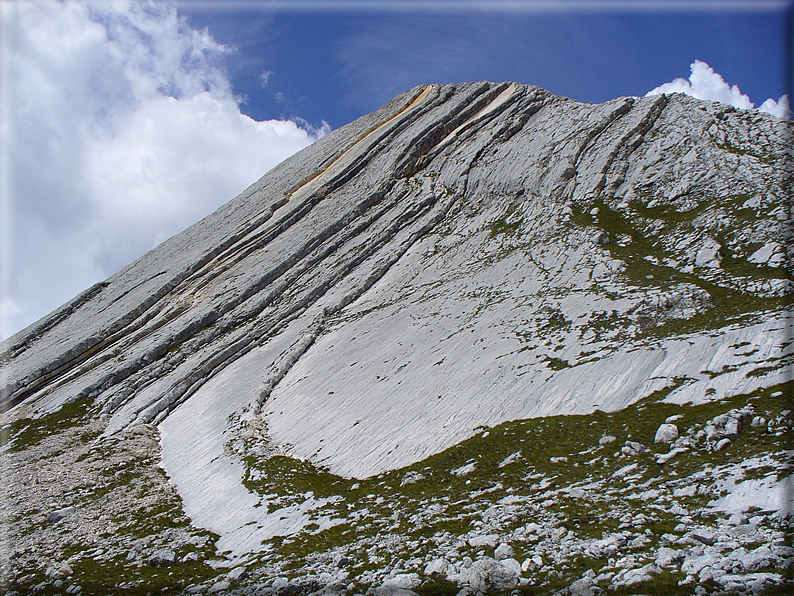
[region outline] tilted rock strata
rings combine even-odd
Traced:
[[[340,129],[279,166],[218,211],[4,343],[5,399],[14,404],[26,399],[40,409],[83,396],[97,396],[105,413],[116,416],[115,428],[135,422],[158,422],[213,375],[258,345],[264,345],[292,319],[309,311],[303,330],[310,336],[378,281],[408,253],[421,269],[440,259],[421,259],[410,250],[419,240],[435,233],[434,250],[445,253],[467,241],[473,245],[458,259],[469,275],[498,257],[505,242],[487,235],[515,233],[531,251],[511,267],[535,286],[519,292],[522,297],[534,296],[543,285],[559,291],[586,285],[593,273],[612,280],[621,268],[588,244],[587,230],[553,222],[566,201],[579,202],[605,196],[632,217],[632,201],[651,192],[642,209],[671,206],[684,213],[699,209],[697,226],[727,226],[709,221],[725,214],[719,199],[743,193],[749,197],[742,209],[757,209],[758,225],[742,227],[742,235],[755,243],[784,242],[791,237],[784,185],[790,183],[790,124],[756,112],[737,111],[682,96],[620,99],[600,105],[579,104],[530,86],[477,83],[455,86],[418,88],[397,98],[382,109]],[[684,269],[697,261],[700,247],[690,259],[670,264]],[[529,315],[539,305],[521,305]],[[442,257],[458,266],[452,254]]]
[[[161,427],[165,466],[194,521],[226,537],[230,547],[246,551],[268,537],[301,529],[306,512],[298,508],[285,527],[265,508],[257,508],[240,481],[246,455],[231,448],[236,433],[257,431],[267,449],[310,460],[345,476],[364,477],[415,462],[471,436],[477,426],[528,417],[616,410],[660,390],[676,403],[721,399],[785,381],[792,355],[792,323],[781,297],[791,293],[791,258],[782,248],[791,240],[791,124],[757,112],[736,110],[678,95],[619,99],[599,105],[582,104],[518,84],[475,83],[416,88],[362,119],[335,131],[274,169],[227,205],[3,344],[3,397],[18,418],[54,411],[67,402],[89,397],[106,422],[105,437],[143,423]],[[205,490],[210,479],[238,493],[240,517],[222,520]]]

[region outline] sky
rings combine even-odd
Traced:
[[[329,132],[377,108],[396,95],[419,84],[490,80],[533,84],[579,101],[596,103],[622,96],[676,91],[787,117],[792,77],[792,0],[218,0],[0,0],[0,340],[17,332],[227,202],[279,162]]]

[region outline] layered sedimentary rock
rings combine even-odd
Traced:
[[[256,549],[262,539],[298,531],[325,502],[308,496],[302,505],[274,517],[241,481],[250,471],[251,436],[258,453],[281,454],[307,461],[343,477],[365,478],[423,460],[472,436],[479,427],[541,416],[615,411],[657,392],[671,403],[704,403],[783,383],[790,372],[792,324],[786,297],[792,292],[791,273],[791,124],[768,115],[676,95],[618,99],[599,105],[577,103],[535,87],[516,84],[474,83],[414,88],[378,110],[330,134],[278,166],[224,207],[2,344],[4,401],[14,418],[54,412],[63,404],[88,399],[106,438],[145,423],[160,426],[164,465],[193,521],[226,537],[226,547],[244,552]]]

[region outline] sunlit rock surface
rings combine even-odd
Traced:
[[[474,83],[414,88],[378,110],[330,134],[278,166],[224,207],[2,344],[2,395],[13,419],[55,412],[65,403],[91,397],[106,438],[144,423],[160,427],[163,466],[194,523],[220,534],[222,549],[242,554],[256,550],[263,540],[296,532],[311,522],[323,529],[341,522],[329,514],[316,519],[309,514],[329,502],[313,495],[289,507],[246,489],[252,435],[259,454],[281,454],[304,460],[345,478],[365,478],[421,461],[501,422],[546,416],[616,411],[657,392],[674,404],[716,401],[782,383],[790,378],[793,325],[786,297],[791,295],[792,183],[791,124],[760,112],[737,110],[679,95],[616,99],[600,105],[581,104],[523,84]]]

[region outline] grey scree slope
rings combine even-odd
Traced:
[[[653,366],[617,382],[625,366],[618,358],[597,370],[598,387],[614,388],[619,400],[569,393],[577,377],[548,363],[579,364],[591,343],[595,352],[646,341],[646,328],[713,310],[715,320],[733,324],[726,333],[766,348],[759,357],[781,357],[780,337],[788,333],[782,297],[792,290],[784,271],[791,265],[784,248],[791,236],[787,199],[791,182],[791,124],[767,115],[677,95],[618,99],[599,105],[580,104],[530,85],[481,83],[418,87],[395,98],[381,109],[335,131],[278,166],[226,205],[2,344],[2,398],[15,418],[56,410],[61,404],[90,396],[108,424],[107,434],[140,423],[157,423],[243,356],[289,337],[267,365],[253,372],[260,384],[244,409],[249,417],[262,409],[289,373],[323,336],[343,328],[348,312],[363,318],[362,301],[378,310],[399,297],[386,290],[397,268],[403,290],[419,270],[447,268],[448,278],[436,280],[458,295],[483,290],[490,279],[494,295],[469,305],[471,317],[485,308],[478,330],[484,337],[505,318],[521,316],[539,340],[526,347],[545,376],[534,383],[581,399],[486,415],[486,423],[513,417],[619,408],[671,382],[677,370],[668,360],[654,361],[659,382],[647,384]],[[741,380],[704,376],[684,398],[718,397],[782,380],[773,374]],[[610,346],[585,330],[599,300],[609,302],[627,325],[615,324]],[[415,447],[392,460],[385,453],[361,468],[339,461],[335,471],[348,475],[369,474],[422,458],[429,450]],[[717,311],[716,290],[758,300],[736,308],[766,313],[738,326]],[[415,378],[456,387],[453,376],[439,382],[438,354],[426,346],[414,354]],[[564,323],[576,322],[578,333],[560,337],[563,352],[541,344],[552,332],[529,324],[537,313]],[[441,449],[474,432],[478,404],[470,405],[461,424],[439,433],[429,452]],[[655,260],[662,270],[681,275],[662,282],[630,280],[631,268]],[[506,290],[514,300],[502,309],[492,308],[506,273],[518,281]],[[273,423],[298,456],[313,457],[281,424],[274,409]],[[721,348],[719,337],[688,358],[712,360]],[[418,317],[437,309],[437,302],[416,300],[410,305]],[[456,286],[453,280],[490,266],[476,284]],[[489,379],[494,391],[516,388],[514,376]],[[477,348],[450,347],[450,359],[466,359]],[[634,224],[635,237],[624,237],[615,221]],[[376,383],[347,390],[362,400]],[[356,416],[340,412],[350,431]],[[753,214],[749,220],[735,220],[739,210]],[[728,260],[748,267],[721,267]],[[326,363],[331,371],[348,363]],[[415,412],[417,425],[428,410]],[[669,219],[679,213],[684,223]]]

